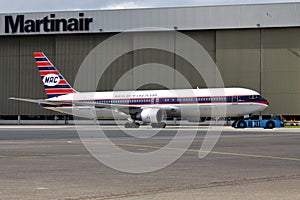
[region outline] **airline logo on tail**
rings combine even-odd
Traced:
[[[56,68],[49,60],[45,55],[44,53],[40,52],[35,52],[34,55],[39,72],[48,98],[56,97],[62,95],[64,95],[70,93],[76,93],[76,92],[60,73]]]
[[[48,75],[44,76],[43,81],[44,85],[49,86],[55,86],[59,84],[60,79],[58,75],[54,74],[46,74]]]

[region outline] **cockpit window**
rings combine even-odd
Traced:
[[[251,95],[250,94],[249,99],[257,99],[262,97],[259,95]]]

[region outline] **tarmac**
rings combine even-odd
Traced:
[[[219,199],[300,199],[300,128],[285,128],[269,130],[259,129],[246,129],[242,130],[225,127],[222,132],[221,136],[212,150],[206,157],[200,159],[198,155],[202,144],[210,127],[185,126],[181,127],[172,126],[163,130],[152,129],[148,126],[137,129],[125,130],[116,126],[109,126],[101,127],[105,134],[96,138],[90,132],[99,129],[99,127],[85,126],[80,127],[87,136],[80,138],[74,126],[31,126],[0,126],[0,199],[129,199]],[[101,163],[86,149],[82,141],[99,139],[97,145],[104,146],[103,139],[109,139],[114,145],[127,151],[140,154],[155,151],[168,144],[177,135],[179,128],[183,134],[179,136],[179,145],[164,149],[168,153],[179,151],[184,151],[183,155],[173,163],[156,171],[145,173],[128,173],[119,171]],[[180,147],[196,130],[197,134],[192,143],[186,150]],[[114,155],[104,154],[109,157]]]

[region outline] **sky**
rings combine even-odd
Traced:
[[[119,9],[144,8],[167,7],[197,6],[218,5],[254,4],[257,3],[269,3],[292,2],[300,2],[300,0],[164,0],[100,0],[0,0],[0,13],[7,13],[30,12],[57,11],[87,10],[96,10]]]

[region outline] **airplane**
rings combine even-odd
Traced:
[[[36,103],[44,108],[66,114],[93,119],[126,119],[129,121],[125,124],[125,128],[138,128],[141,122],[144,124],[150,123],[153,128],[165,128],[166,124],[164,120],[167,118],[179,118],[194,122],[198,122],[203,120],[208,117],[241,117],[260,112],[269,106],[269,102],[257,92],[253,90],[244,88],[220,88],[161,90],[122,91],[98,92],[79,92],[74,89],[50,61],[43,52],[35,52],[34,56],[48,99],[29,99],[12,97],[9,99],[27,102]]]

